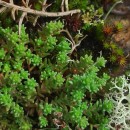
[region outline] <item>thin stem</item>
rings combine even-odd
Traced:
[[[30,73],[35,67],[36,66],[32,66],[29,70]]]
[[[65,5],[66,11],[69,11],[68,2],[68,0],[65,0]]]
[[[75,42],[73,38],[67,29],[63,29],[65,30],[61,30],[60,32],[65,32],[68,36],[71,41],[73,47],[75,44]]]
[[[45,7],[47,0],[45,0],[41,3],[42,5],[42,10],[44,13],[47,7],[45,9]],[[36,16],[33,23],[33,26],[35,26],[39,17],[40,16]]]
[[[21,26],[24,19],[24,17],[28,14],[25,12],[24,11],[20,18],[19,23],[19,36],[21,33]]]
[[[61,5],[61,11],[64,12],[64,0],[62,0]]]
[[[78,41],[78,44],[76,44],[72,47],[71,54],[76,48],[76,47],[80,46],[80,45],[82,41],[83,40],[89,35],[86,35]]]
[[[106,20],[108,16],[117,4],[122,3],[123,3],[122,0],[115,2],[106,15],[104,19],[105,20]]]
[[[90,126],[90,130],[93,130],[93,125],[91,124]]]

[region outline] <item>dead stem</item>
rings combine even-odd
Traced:
[[[74,14],[76,13],[80,13],[80,10],[79,9],[67,11],[65,12],[49,12],[39,11],[32,9],[31,9],[28,7],[24,7],[16,5],[12,3],[8,3],[4,1],[0,0],[0,5],[13,9],[11,8],[16,8],[14,9],[18,10],[28,13],[33,14],[38,16],[53,17],[61,17]]]

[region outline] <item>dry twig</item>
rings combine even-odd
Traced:
[[[61,5],[61,11],[64,12],[65,11],[64,8],[64,0],[62,0]]]
[[[68,0],[65,0],[65,5],[66,11],[69,11],[68,2]]]
[[[21,32],[21,27],[24,17],[28,14],[25,12],[23,12],[20,18],[19,23],[19,36]]]
[[[72,53],[76,48],[76,47],[80,46],[81,42],[88,36],[86,35],[78,41],[78,44],[76,44],[72,47],[71,52]]]
[[[17,10],[16,8],[12,8],[11,13],[11,17],[12,15],[13,20],[15,20],[15,14]]]
[[[78,9],[68,11],[64,12],[49,12],[39,11],[25,7],[20,6],[10,3],[0,0],[0,5],[7,7],[13,9],[11,8],[16,8],[17,10],[32,14],[39,16],[52,17],[61,17],[74,14],[76,13],[80,13],[80,10]]]
[[[75,42],[69,31],[66,29],[64,29],[59,32],[65,32],[68,36],[70,40],[69,41],[71,42],[72,46],[72,48],[75,44]]]
[[[47,7],[49,6],[46,7],[46,5],[45,7],[47,0],[44,0],[41,4],[42,4],[42,11],[45,12]],[[35,26],[39,17],[40,16],[36,16],[33,23],[33,26]]]
[[[87,35],[83,36],[80,40],[76,41],[75,41],[68,30],[66,29],[67,30],[62,30],[59,32],[65,32],[68,36],[69,37],[68,41],[71,43],[72,47],[70,54],[72,54],[72,53],[76,48],[76,47],[80,46],[81,42],[87,37]],[[80,30],[79,33],[80,35]]]
[[[16,11],[21,11],[23,12],[20,18],[19,23],[19,35],[20,33],[21,27],[24,17],[27,16],[28,12],[30,14],[36,15],[36,17],[33,24],[34,25],[36,24],[37,20],[40,16],[51,17],[60,17],[70,15],[77,13],[81,12],[80,11],[79,9],[75,10],[68,11],[68,0],[62,0],[63,4],[62,2],[63,6],[65,6],[67,11],[66,12],[46,12],[46,8],[50,6],[51,4],[47,6],[46,5],[47,0],[44,0],[44,2],[40,4],[42,4],[42,10],[40,11],[32,9],[31,10],[31,5],[29,5],[29,0],[22,0],[22,2],[24,6],[19,6],[14,4],[13,0],[10,0],[10,3],[6,2],[2,0],[0,0],[0,5],[5,6],[0,8],[0,12],[2,12],[6,10],[7,8],[11,9],[11,14],[14,20],[15,20],[15,15]],[[64,11],[64,7],[63,10]]]

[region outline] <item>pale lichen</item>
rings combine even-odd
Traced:
[[[106,95],[108,99],[112,101],[113,103],[113,110],[111,114],[109,120],[110,118],[110,121],[108,125],[109,128],[113,130],[120,128],[118,129],[123,130],[130,130],[130,85],[129,78],[125,76],[121,76],[117,78],[111,82],[113,84],[111,84],[112,86],[109,94]]]

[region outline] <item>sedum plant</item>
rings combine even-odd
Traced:
[[[21,27],[21,36],[18,32],[18,27],[6,28],[4,29],[0,26],[0,42],[1,40],[0,51],[0,106],[1,104],[0,113],[0,128],[5,129],[14,130],[16,129],[23,130],[42,129],[49,128],[69,130],[77,129],[88,129],[107,130],[108,116],[112,109],[112,104],[108,99],[101,100],[95,97],[101,89],[105,86],[109,76],[103,72],[103,75],[100,71],[102,67],[105,67],[106,60],[101,56],[94,61],[92,56],[85,54],[79,58],[73,59],[71,55],[71,44],[64,35],[60,32],[64,27],[62,22],[58,21],[52,22],[52,21],[43,26],[42,31],[39,31],[37,36],[29,39],[29,37],[24,26]]]

